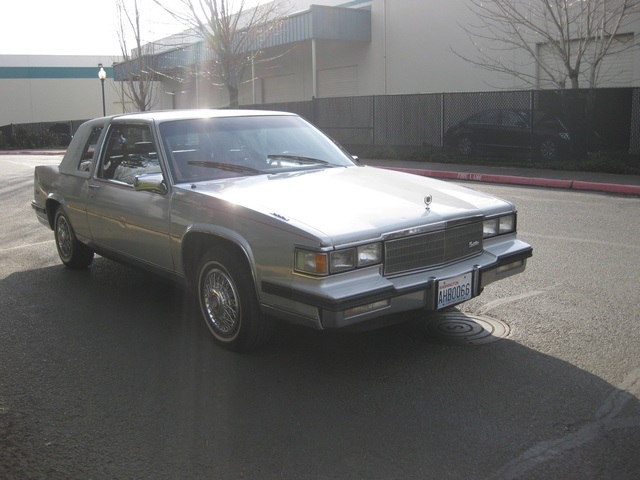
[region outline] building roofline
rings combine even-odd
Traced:
[[[366,42],[371,42],[371,10],[367,8],[355,8],[312,5],[309,9],[285,16],[275,32],[269,36],[263,44],[258,45],[254,43],[247,51],[255,51],[287,45],[309,40],[328,40]],[[190,29],[150,44],[145,56],[149,59],[151,70],[159,73],[168,72],[177,68],[193,66],[212,60],[215,56],[204,39],[195,37]],[[122,62],[114,65],[115,80],[124,80],[131,74],[136,75],[135,59],[128,62]],[[164,49],[154,54],[155,47],[161,42],[169,42],[181,37],[192,40],[170,49]]]

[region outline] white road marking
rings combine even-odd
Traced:
[[[16,250],[29,248],[47,244],[55,243],[55,239],[51,239],[46,241],[28,244],[25,244],[17,246],[5,248],[0,249],[0,252],[6,252]]]
[[[626,428],[640,428],[640,416],[618,418],[617,416],[623,409],[629,401],[637,399],[640,395],[640,368],[636,368],[626,376],[621,385],[610,394],[603,404],[595,413],[595,419],[575,432],[562,438],[549,440],[541,442],[527,450],[521,455],[501,468],[497,473],[497,479],[516,479],[524,475],[533,468],[541,464],[552,460],[560,456],[565,452],[580,447],[589,442],[614,430]]]

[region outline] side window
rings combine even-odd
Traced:
[[[89,172],[90,170],[93,157],[97,144],[99,138],[102,132],[103,128],[101,127],[95,127],[92,131],[84,147],[77,169],[80,171]]]
[[[514,112],[507,110],[503,112],[502,123],[505,126],[512,127],[516,127],[523,128],[527,126],[527,123],[523,117]]]
[[[157,150],[149,126],[145,124],[118,124],[112,126],[108,133],[105,150],[101,160],[100,167],[97,174],[98,178],[117,181],[126,184],[133,185],[136,176],[142,174],[161,173]]]
[[[483,125],[496,125],[500,124],[500,111],[491,110],[489,111],[482,112],[473,118],[469,120],[468,124]]]

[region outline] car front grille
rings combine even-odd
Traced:
[[[460,260],[472,256],[481,252],[483,248],[483,224],[481,221],[437,231],[385,241],[385,256],[384,271],[385,275],[390,275],[417,270],[430,268]]]

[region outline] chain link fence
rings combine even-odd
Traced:
[[[25,148],[29,149],[48,148],[66,148],[69,144],[78,127],[87,120],[73,120],[71,121],[45,122],[18,124],[11,124],[0,127],[0,148]]]
[[[543,112],[567,124],[597,134],[601,151],[640,155],[640,88],[618,88],[612,89],[504,91],[322,98],[298,102],[251,105],[242,108],[277,110],[294,112],[309,120],[354,153],[359,154],[376,149],[412,149],[419,148],[438,149],[443,148],[447,130],[477,114],[492,110],[508,110],[529,113],[534,118],[533,112]],[[6,125],[0,128],[0,148],[32,148],[65,147],[83,120]]]
[[[631,112],[632,110],[630,125],[630,136],[629,153],[632,155],[640,155],[640,89],[634,89],[632,96],[632,105]]]
[[[326,133],[340,143],[346,146],[353,145],[370,145],[375,144],[374,132],[375,120],[375,96],[362,96],[360,97],[341,97],[316,99],[313,103],[313,111],[314,115],[311,121]]]
[[[442,94],[443,98],[442,107],[443,125],[445,130],[465,119],[483,111],[498,109],[528,110],[532,109],[531,91],[498,91],[496,92],[480,92],[452,93]],[[440,142],[439,146],[443,146]]]
[[[533,126],[535,116],[544,114],[550,117],[559,119],[573,129],[580,129],[598,138],[598,148],[603,151],[640,155],[640,88],[618,88],[613,89],[512,91],[472,92],[431,94],[320,98],[311,101],[248,106],[244,108],[274,109],[294,112],[306,118],[353,152],[358,153],[380,148],[408,149],[423,148],[438,149],[443,147],[446,133],[448,129],[477,114],[491,110],[506,110],[517,111],[526,119],[529,115]]]

